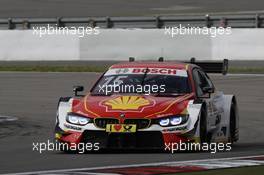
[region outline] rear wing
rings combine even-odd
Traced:
[[[194,64],[202,68],[205,72],[210,73],[223,73],[221,74],[226,75],[228,71],[228,59],[224,59],[223,61],[196,61],[195,58],[191,58],[190,62],[185,62],[188,63]]]
[[[223,61],[196,61],[196,59],[194,57],[190,59],[191,60],[183,63],[187,63],[194,64],[200,67],[207,73],[223,73],[221,74],[226,75],[228,71],[228,59],[224,59]],[[135,60],[135,58],[133,57],[129,57],[129,62],[134,62]],[[159,57],[158,60],[159,62],[163,62],[164,60],[164,58],[163,57]]]

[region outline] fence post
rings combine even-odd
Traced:
[[[89,19],[88,25],[93,28],[97,27],[96,26],[96,21],[92,20],[94,19]]]
[[[106,28],[112,28],[113,27],[112,23],[111,18],[107,16],[106,19]]]
[[[14,29],[14,25],[12,21],[12,18],[8,18],[8,29]]]
[[[57,19],[57,23],[55,24],[57,24],[57,28],[62,27],[61,18],[62,17],[58,17]]]
[[[256,14],[255,19],[255,28],[259,28],[260,27],[260,23],[259,16],[260,15]]]
[[[207,28],[210,28],[211,26],[210,20],[210,16],[211,15],[207,14],[205,16],[205,24]]]
[[[24,29],[29,29],[30,27],[30,23],[26,20],[25,19],[22,23],[23,30]]]
[[[157,28],[161,28],[162,26],[163,25],[161,19],[160,21],[160,16],[156,16],[156,26]]]

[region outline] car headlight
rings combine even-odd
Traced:
[[[88,124],[91,120],[91,119],[85,117],[79,116],[75,114],[68,114],[66,118],[66,121],[72,124],[79,125],[84,125]]]
[[[163,126],[168,126],[170,122],[171,121],[167,118],[168,119],[161,119],[159,122],[160,125]]]
[[[170,118],[170,124],[173,125],[177,125],[181,124],[182,120],[182,117],[181,116],[178,116]]]
[[[176,116],[172,116],[164,118],[158,120],[158,123],[159,125],[164,127],[169,126],[175,126],[180,125],[186,123],[188,119],[188,115],[174,115]]]

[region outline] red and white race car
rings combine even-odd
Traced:
[[[83,91],[83,87],[79,86],[75,87],[75,97],[62,97],[59,101],[56,121],[55,136],[60,143],[74,144],[85,143],[98,143],[99,148],[129,148],[164,149],[166,145],[173,143],[184,142],[207,143],[214,142],[219,143],[234,142],[238,140],[238,115],[237,104],[235,96],[223,94],[223,92],[217,91],[206,72],[213,72],[218,73],[227,71],[227,59],[223,63],[209,62],[194,62],[194,60],[190,63],[168,62],[163,62],[161,58],[158,62],[140,62],[134,61],[112,65],[99,79],[92,88],[88,94],[84,96],[78,95],[78,91]]]

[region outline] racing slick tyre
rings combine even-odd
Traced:
[[[210,141],[211,136],[210,135],[207,131],[207,115],[206,108],[204,105],[201,110],[200,117],[200,132],[199,130],[200,136],[200,141],[201,145],[203,143],[209,143]]]
[[[230,134],[229,132],[230,136],[229,141],[232,145],[236,140],[236,102],[235,104],[234,100],[232,100],[230,112],[230,124],[229,122],[230,128]]]

